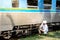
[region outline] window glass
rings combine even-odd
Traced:
[[[18,0],[12,0],[12,7],[18,7],[19,5]]]
[[[28,8],[37,8],[38,2],[38,0],[27,0],[28,6]]]
[[[44,0],[44,9],[51,9],[52,0]]]
[[[58,0],[57,1],[57,5],[56,3],[57,10],[60,10],[60,1]]]

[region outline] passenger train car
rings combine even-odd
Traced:
[[[26,9],[20,10],[15,10],[17,9],[10,10],[12,9],[7,10],[9,9],[5,10],[1,9],[0,12],[0,36],[1,36],[6,39],[8,39],[12,36],[15,36],[13,37],[17,36],[30,35],[34,33],[38,32],[39,27],[43,20],[46,20],[49,27],[51,28],[51,27],[56,25],[59,26],[60,24],[60,13],[59,15],[60,12],[58,11],[56,11],[59,10],[60,8],[58,7],[55,8],[58,9],[54,11],[51,12],[51,5],[49,4],[44,4],[44,10],[32,9],[28,9],[24,10]],[[37,8],[37,6],[28,6],[28,8]],[[50,28],[50,30],[51,30],[51,29]]]

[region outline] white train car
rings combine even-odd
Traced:
[[[57,12],[58,13],[54,12],[51,14],[51,12],[1,12],[0,15],[0,36],[2,36],[6,39],[8,39],[12,36],[17,35],[19,36],[24,35],[30,35],[31,33],[32,28],[33,29],[38,29],[39,27],[39,26],[43,20],[48,20],[46,21],[52,25],[55,25],[55,23],[58,25],[60,25],[59,23],[60,21],[59,19],[60,15],[59,17],[60,14]],[[51,22],[56,22],[54,23]],[[46,5],[45,7],[47,7]],[[49,7],[50,7],[50,6],[49,5]],[[49,10],[49,9],[48,8],[48,10]],[[31,10],[30,9],[30,11],[31,11]],[[57,14],[57,15],[56,16],[56,14]],[[35,25],[35,28],[34,27]]]
[[[24,10],[2,10],[2,12],[0,12],[0,36],[2,36],[3,38],[5,38],[5,39],[9,39],[11,36],[22,36],[22,35],[29,35],[32,34],[32,31],[35,31],[36,34],[36,31],[35,30],[38,30],[39,27],[43,20],[47,20],[47,23],[49,23],[49,25],[60,25],[60,23],[59,24],[60,20],[59,19],[60,19],[60,15],[59,12],[56,12],[56,9],[55,12],[51,12],[50,8],[51,8],[51,5],[48,4],[44,4],[45,9],[44,10],[37,9],[35,10],[33,9],[33,10],[31,9],[30,10],[25,10],[25,9]],[[37,8],[37,6],[28,6],[28,8]],[[20,4],[19,4],[20,7],[22,7],[22,8],[26,8],[27,5],[26,6],[25,5],[24,6]],[[19,3],[22,3],[22,0],[21,0],[21,2],[19,2]],[[41,9],[43,5],[42,6],[39,4],[38,6],[40,5],[41,6]],[[26,4],[26,1],[25,1],[25,4]],[[4,8],[4,5],[3,5],[3,8]],[[11,6],[8,6],[8,7],[11,7]],[[11,2],[11,0],[9,2]],[[17,5],[16,7],[18,7]],[[41,11],[43,11],[42,13]],[[43,4],[43,3],[40,3]],[[7,6],[8,4],[5,7]],[[55,4],[52,4],[55,5]],[[12,6],[15,7],[15,6]],[[46,10],[46,9],[48,9]],[[42,2],[42,1],[41,1]],[[11,3],[10,3],[11,4]],[[17,3],[18,4],[18,3]],[[0,4],[1,5],[1,4]],[[14,5],[14,4],[13,4]],[[58,8],[59,9],[59,8]],[[0,10],[1,11],[1,10]],[[8,11],[8,12],[7,12]],[[57,15],[56,15],[57,14]]]

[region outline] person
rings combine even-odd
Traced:
[[[39,34],[44,33],[42,34],[47,34],[48,32],[47,20],[46,22],[45,19],[39,27]]]

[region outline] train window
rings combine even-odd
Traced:
[[[19,7],[19,5],[18,0],[12,0],[12,7],[16,7],[14,8]]]
[[[57,5],[56,3],[57,10],[60,10],[60,1],[57,1]]]
[[[60,1],[57,1],[57,7],[60,7]]]
[[[52,2],[52,0],[44,0],[44,4],[51,4]]]
[[[51,1],[53,0],[44,0],[44,9],[51,9],[51,6],[52,2]]]
[[[38,2],[38,0],[27,0],[28,6],[28,8],[37,8]]]

